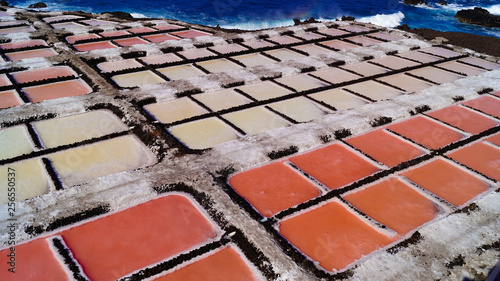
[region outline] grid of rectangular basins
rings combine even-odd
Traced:
[[[261,266],[267,259],[249,243],[239,230],[219,221],[214,221],[213,214],[195,198],[199,195],[186,192],[169,191],[156,198],[130,208],[106,215],[101,215],[90,221],[74,224],[68,229],[60,227],[41,237],[16,246],[19,262],[23,264],[23,270],[16,273],[15,280],[92,280],[101,281],[124,280],[153,280],[157,281],[178,280],[196,280],[201,276],[209,276],[215,280],[269,280],[275,274]],[[4,249],[0,254],[7,254],[10,249]],[[100,213],[106,213],[106,207],[102,207]],[[7,269],[3,263],[0,269]],[[9,280],[10,276],[4,276]]]
[[[380,127],[363,134],[346,138],[311,151],[288,157],[231,176],[228,181],[227,191],[239,203],[269,228],[285,249],[291,247],[301,254],[303,259],[317,264],[320,271],[335,272],[344,270],[364,256],[383,248],[387,248],[404,240],[426,223],[436,220],[462,207],[485,192],[497,188],[500,176],[500,91],[440,109],[420,114],[402,121]]]
[[[243,136],[261,133],[266,131],[316,119],[333,112],[357,107],[421,90],[436,85],[469,76],[500,68],[500,65],[472,57],[466,57],[458,53],[442,48],[434,47],[385,57],[311,72],[288,77],[269,79],[259,83],[229,88],[217,92],[189,94],[175,100],[145,105],[143,110],[155,120],[165,125],[166,130],[185,146],[191,149],[205,149]],[[131,86],[140,83],[162,83],[164,78],[181,79],[194,75],[206,75],[213,63],[221,64],[214,71],[228,70],[241,67],[227,59],[219,59],[204,61],[193,64],[173,66],[164,68],[150,68],[143,70],[140,62],[153,57],[146,57],[138,60],[134,59],[115,62],[106,62],[96,65],[104,71],[118,71],[125,63],[128,68],[138,67],[142,70],[111,76],[113,81]],[[171,58],[176,55],[170,53],[161,56]],[[261,54],[248,54],[258,56]]]
[[[16,186],[18,191],[16,200],[20,201],[31,198],[59,189],[85,183],[95,178],[120,172],[132,170],[148,166],[156,162],[156,157],[138,138],[131,134],[129,129],[118,117],[106,110],[95,110],[86,113],[64,117],[22,123],[0,130],[0,171],[7,173],[8,168],[14,169],[24,176],[17,181]],[[0,198],[0,204],[8,203],[6,187]]]

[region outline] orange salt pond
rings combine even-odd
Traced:
[[[231,89],[227,89],[225,90],[210,93],[206,93],[194,95],[192,97],[201,102],[212,110],[217,111],[234,107],[253,102],[244,96]]]
[[[221,120],[215,117],[208,118],[182,124],[170,127],[168,130],[174,137],[187,147],[193,149],[204,149],[216,146],[225,142],[237,139],[239,137],[233,128]]]
[[[335,49],[340,50],[357,48],[360,46],[354,44],[348,43],[344,41],[338,40],[333,40],[329,41],[322,42],[319,44]]]
[[[96,281],[107,281],[116,280],[125,275],[149,265],[156,263],[199,245],[210,241],[217,236],[214,226],[186,196],[174,194],[155,199],[131,208],[109,215],[62,232],[61,235],[75,258],[82,267],[89,278]]]
[[[170,40],[178,40],[180,39],[169,34],[154,34],[156,35],[151,35],[143,36],[141,37],[153,43],[159,43],[164,42]]]
[[[408,120],[391,125],[387,127],[389,129],[426,147],[432,149],[438,149],[462,139],[464,136],[456,131],[428,118],[422,116],[418,116]]]
[[[276,61],[269,58],[260,54],[245,54],[247,55],[234,56],[233,59],[237,60],[242,63],[246,66],[248,67],[252,67],[271,63],[275,63]]]
[[[46,156],[52,163],[57,174],[60,179],[65,185],[70,186],[84,183],[95,178],[112,174],[144,167],[154,163],[156,159],[152,152],[133,136],[127,135],[67,150],[65,150]]]
[[[11,61],[17,61],[25,59],[36,58],[49,57],[54,56],[59,54],[51,48],[46,48],[48,49],[39,49],[26,51],[14,52],[5,54],[6,57]]]
[[[101,71],[105,72],[109,72],[118,71],[126,69],[139,68],[143,66],[143,65],[138,62],[134,59],[129,59],[125,60],[109,62],[105,62],[97,64],[97,66]]]
[[[472,145],[464,147],[460,149],[453,152],[447,154],[447,156],[458,162],[467,166],[495,180],[500,181],[500,149],[492,145],[483,142],[479,142]]]
[[[338,110],[345,110],[353,108],[367,104],[370,102],[346,91],[339,89],[333,89],[309,95],[312,99],[323,102],[333,107]]]
[[[52,281],[54,280],[67,281],[71,280],[67,274],[60,261],[55,256],[53,251],[45,239],[40,238],[30,242],[15,246],[15,273],[8,272],[10,266],[8,263],[9,258],[5,257],[11,253],[9,248],[3,249],[0,253],[4,262],[0,262],[0,279],[4,281],[34,280],[41,281]]]
[[[315,103],[303,97],[298,97],[296,98],[290,99],[283,101],[270,104],[268,106],[274,110],[292,119],[297,122],[307,122],[324,116],[327,112]]]
[[[223,115],[222,117],[230,122],[242,130],[246,133],[250,135],[258,134],[266,131],[279,128],[288,126],[288,124],[284,121],[277,115],[268,110],[263,107],[255,107],[248,109],[234,112]]]
[[[460,129],[472,134],[477,134],[488,129],[498,125],[498,122],[481,114],[474,112],[474,111],[458,105],[454,105],[445,108],[428,113],[425,114],[432,117],[437,119]]]
[[[0,92],[0,109],[3,108],[7,108],[16,106],[24,104],[22,100],[18,95],[16,91],[12,90],[10,91],[6,91]]]
[[[144,106],[144,109],[152,116],[157,120],[163,123],[171,123],[195,116],[203,114],[208,113],[208,111],[198,104],[187,97],[183,97],[181,98],[161,103],[157,103],[151,104]]]
[[[306,74],[302,74],[298,75],[275,79],[276,82],[283,84],[296,90],[297,91],[304,91],[318,88],[323,87],[329,85],[328,83],[324,82]]]
[[[396,70],[420,65],[421,64],[412,61],[401,58],[394,56],[387,56],[385,57],[371,60],[371,62],[381,65],[388,68]]]
[[[205,73],[199,69],[192,65],[188,64],[189,65],[182,65],[163,68],[160,68],[156,70],[168,77],[169,79],[174,80],[184,79],[205,75]]]
[[[352,145],[376,160],[390,167],[393,167],[401,163],[415,158],[424,154],[424,151],[396,136],[382,129],[379,129],[374,131],[348,139],[346,142]]]
[[[87,43],[75,45],[74,46],[77,51],[90,51],[102,49],[116,48],[118,47],[109,41],[103,41],[101,42]]]
[[[46,42],[43,40],[32,40],[28,41],[14,42],[10,43],[0,44],[0,49],[4,50],[8,50],[22,48],[40,46],[48,46]]]
[[[335,200],[290,217],[286,218],[279,223],[279,232],[282,235],[303,253],[313,260],[319,263],[321,267],[329,271],[341,270],[357,260],[368,254],[393,242],[394,238],[388,236],[375,228],[371,225],[363,218],[355,214],[344,205]]]
[[[396,178],[390,178],[379,183],[347,193],[342,197],[359,210],[373,219],[389,227],[402,235],[406,234],[427,222],[432,220],[438,215],[439,211],[438,207],[429,199],[405,183]]]
[[[163,276],[152,280],[155,281],[173,281],[177,280],[190,281],[220,281],[224,280],[237,281],[242,281],[263,280],[256,276],[249,267],[249,265],[234,246],[227,246],[217,250],[202,259],[183,265],[179,268]]]
[[[57,66],[53,67],[43,68],[40,69],[23,71],[11,73],[11,75],[15,82],[19,84],[21,83],[25,83],[47,79],[52,79],[60,77],[68,77],[70,76],[75,77],[77,76],[76,72],[69,67],[65,66]]]
[[[140,44],[148,44],[149,42],[145,40],[138,37],[133,37],[133,38],[115,39],[114,42],[121,46],[125,47]]]
[[[346,89],[371,99],[377,101],[394,98],[405,93],[396,89],[371,80],[368,81],[354,84],[344,87]]]
[[[337,143],[290,158],[290,161],[298,167],[331,189],[336,189],[356,181],[373,174],[379,171],[379,169],[341,144]]]
[[[173,35],[184,38],[193,38],[201,36],[204,36],[213,35],[207,32],[204,32],[196,30],[188,30],[186,31],[172,32]]]
[[[500,99],[485,95],[480,97],[479,97],[472,100],[466,101],[461,104],[463,104],[470,107],[478,110],[484,113],[491,115],[495,117],[500,118]]]
[[[199,62],[197,64],[212,73],[217,73],[235,70],[238,70],[242,68],[241,66],[234,63],[226,59],[214,59],[216,60],[211,60],[207,61]]]
[[[291,91],[276,84],[270,81],[265,81],[260,83],[247,85],[238,88],[253,98],[257,100],[265,100],[287,95],[292,93]]]
[[[118,86],[123,87],[136,87],[151,84],[156,84],[165,83],[166,81],[162,78],[156,74],[151,71],[147,70],[148,71],[141,71],[128,73],[124,74],[116,75],[111,78]]]
[[[261,214],[266,217],[270,217],[279,212],[321,195],[320,190],[304,177],[281,161],[280,161],[237,174],[229,179],[229,183],[238,194],[250,202],[255,209]]]
[[[480,74],[486,71],[482,69],[471,66],[465,64],[459,63],[455,61],[450,61],[452,62],[448,62],[435,65],[438,67],[464,74],[467,76],[471,76]]]
[[[170,53],[167,54],[157,55],[153,56],[149,56],[140,58],[144,63],[153,65],[158,64],[170,63],[172,62],[181,61],[183,60],[174,54]]]
[[[311,75],[318,77],[327,81],[333,84],[336,84],[345,82],[361,78],[361,76],[357,75],[341,69],[337,68],[330,68],[326,69],[317,71],[311,73]]]
[[[86,83],[81,80],[73,80],[67,81],[47,84],[39,86],[28,87],[22,89],[28,99],[32,102],[40,102],[46,100],[55,99],[65,97],[84,95],[92,92],[92,90]]]
[[[434,85],[423,80],[411,77],[411,76],[401,73],[393,75],[386,76],[376,79],[383,82],[384,82],[402,89],[409,93],[425,89]]]
[[[462,168],[441,158],[439,158],[418,167],[401,173],[401,175],[425,189],[429,191],[458,207],[462,205],[488,189],[489,185],[474,176]]]
[[[500,146],[500,133],[498,133],[485,139],[485,141],[488,141],[498,146]]]
[[[11,85],[11,82],[10,81],[5,74],[0,74],[0,87],[7,86],[7,85]]]
[[[208,51],[210,50],[203,48],[199,48],[201,49],[195,49],[183,51],[178,52],[178,54],[184,57],[189,60],[213,56],[217,56],[216,55],[214,52]]]
[[[92,39],[101,38],[99,35],[95,34],[84,34],[86,35],[82,35],[70,36],[66,37],[66,41],[71,44],[73,44],[77,41],[82,40]]]

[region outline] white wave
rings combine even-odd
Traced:
[[[219,27],[230,29],[252,30],[257,30],[261,29],[274,28],[293,25],[294,24],[293,20],[276,20],[272,21],[252,22],[237,23],[235,24],[224,24]]]
[[[484,9],[488,10],[491,14],[500,15],[500,4],[496,4],[498,5],[493,5]]]
[[[130,13],[130,15],[134,18],[149,18],[145,15],[140,13]]]
[[[378,14],[374,16],[364,17],[357,19],[357,21],[365,23],[370,23],[381,26],[385,27],[392,28],[396,27],[400,25],[405,16],[400,10],[399,12],[392,14]]]
[[[444,5],[437,5],[443,9],[448,10],[450,10],[456,12],[463,10],[473,9],[479,6],[466,6],[450,3],[452,4]],[[500,4],[490,6],[482,7],[481,8],[485,9],[491,13],[491,14],[500,15]]]

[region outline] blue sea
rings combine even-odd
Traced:
[[[500,28],[489,28],[461,23],[453,17],[458,10],[479,7],[487,9],[490,13],[500,15],[500,0],[449,0],[447,6],[437,5],[438,0],[429,0],[430,7],[424,6],[409,6],[404,4],[399,0],[303,0],[197,0],[193,1],[183,0],[66,0],[46,0],[48,8],[42,10],[58,11],[62,10],[79,11],[98,13],[106,11],[122,11],[131,13],[136,17],[150,17],[176,19],[187,22],[213,26],[219,25],[227,28],[258,29],[292,25],[294,18],[305,19],[312,17],[317,19],[330,20],[338,19],[343,15],[355,17],[357,21],[368,22],[388,27],[395,27],[401,24],[406,24],[413,28],[430,28],[442,31],[456,31],[491,36],[500,37]],[[39,0],[7,1],[12,5],[25,8]]]

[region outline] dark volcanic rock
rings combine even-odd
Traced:
[[[312,17],[308,19],[307,19],[303,21],[302,21],[299,19],[293,19],[295,27],[297,25],[313,23],[319,23],[319,21],[318,21]]]
[[[341,20],[344,21],[354,21],[355,19],[355,17],[349,16],[342,16]]]
[[[460,22],[479,25],[489,27],[500,27],[500,16],[491,14],[486,10],[482,8],[476,7],[473,9],[465,10],[461,10],[457,12],[455,16]]]
[[[104,12],[100,14],[110,14],[114,17],[121,19],[128,20],[133,19],[132,15],[128,13],[124,12],[117,11],[113,12]]]
[[[424,5],[429,6],[427,2],[423,0],[404,0],[403,3],[403,4],[410,5]]]
[[[37,3],[29,5],[28,9],[29,8],[45,8],[48,6],[45,3],[41,2],[37,2]]]
[[[0,0],[0,6],[10,6],[8,2],[4,0]]]

